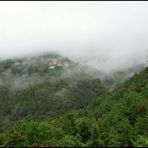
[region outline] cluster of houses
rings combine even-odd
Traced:
[[[56,67],[68,67],[74,65],[73,61],[72,63],[68,58],[53,58],[55,59],[50,59],[48,60],[49,68],[50,69],[54,69]]]

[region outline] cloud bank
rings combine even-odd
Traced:
[[[45,2],[31,2],[27,1],[17,2],[4,1],[0,3],[0,58],[9,58],[15,56],[20,56],[26,54],[33,54],[45,51],[56,51],[77,61],[83,64],[90,65],[96,68],[107,72],[132,66],[132,65],[143,62],[145,59],[145,51],[148,47],[148,16],[147,18],[148,10],[148,2],[131,2],[85,2]]]

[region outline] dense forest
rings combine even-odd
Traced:
[[[48,54],[43,56],[18,59],[13,59],[5,60],[0,62],[0,146],[5,147],[85,147],[148,147],[148,68],[142,67],[143,71],[139,68],[132,77],[130,77],[125,80],[119,80],[120,77],[112,77],[101,80],[101,78],[92,75],[86,71],[84,67],[79,64],[72,61],[67,58],[53,54]],[[119,72],[116,76],[120,76]]]

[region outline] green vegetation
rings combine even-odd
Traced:
[[[41,79],[38,81],[30,83],[24,87],[18,88],[12,84],[19,78],[18,73],[9,77],[4,75],[4,71],[10,67],[12,61],[7,63],[1,63],[1,74],[5,79],[8,78],[6,83],[0,85],[0,118],[0,146],[11,147],[24,147],[22,146],[35,147],[91,147],[148,147],[148,68],[146,68],[115,88],[112,92],[108,92],[102,85],[99,79],[95,79],[83,72],[81,72],[66,76],[65,70],[61,67],[53,70],[54,74],[49,72],[48,68],[47,72],[43,72],[43,78],[39,76],[40,72],[34,71],[30,73],[30,78],[36,77]],[[21,68],[27,73],[28,69]],[[28,77],[25,75],[24,83]],[[61,77],[62,73],[64,76]],[[74,65],[73,70],[76,65]],[[43,68],[39,66],[38,68]]]

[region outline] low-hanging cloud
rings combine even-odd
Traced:
[[[18,2],[0,2],[0,21],[1,19],[0,28],[0,58],[9,58],[15,56],[19,56],[27,54],[33,54],[45,51],[56,51],[77,61],[83,64],[93,66],[93,67],[106,72],[114,71],[123,69],[145,61],[145,51],[148,47],[148,28],[147,30],[148,22],[148,16],[147,18],[148,10],[148,2],[89,2],[43,2]]]

